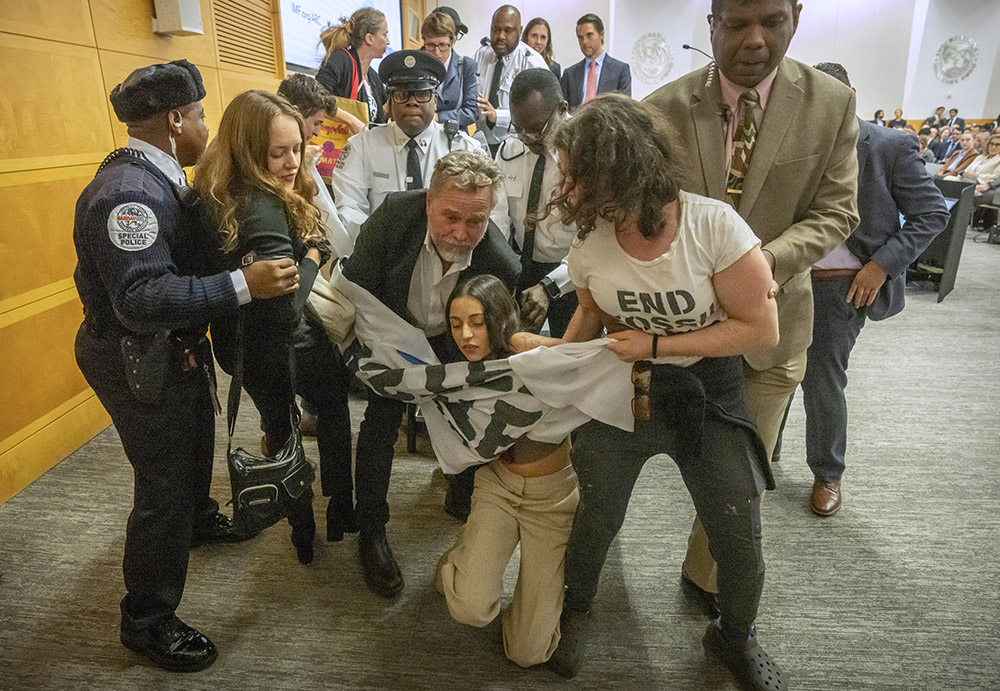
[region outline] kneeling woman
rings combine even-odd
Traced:
[[[292,257],[298,264],[298,284],[293,294],[243,305],[239,318],[212,322],[213,344],[217,358],[225,370],[232,374],[240,329],[242,333],[244,387],[261,415],[265,450],[271,456],[283,447],[292,432],[291,408],[295,405],[292,372],[292,336],[321,263],[331,253],[319,226],[319,212],[310,202],[318,189],[308,174],[300,170],[304,138],[302,118],[284,98],[264,91],[248,91],[237,96],[225,110],[216,139],[209,145],[196,172],[195,188],[220,230],[225,262],[231,270],[250,260]],[[312,560],[312,541],[315,528],[309,492],[296,515],[289,518],[293,526],[292,539],[303,564]]]
[[[506,657],[524,667],[547,661],[559,642],[559,617],[562,607],[564,555],[578,501],[578,485],[569,458],[569,442],[544,444],[523,438],[476,473],[471,512],[454,545],[439,560],[436,576],[436,588],[445,595],[450,613],[458,622],[481,627],[491,622],[500,611],[504,571],[519,541],[521,546],[520,570],[512,602],[503,613],[502,626]],[[458,285],[449,300],[448,311],[453,338],[468,361],[506,358],[511,354],[511,340],[518,325],[517,307],[502,283],[493,276],[480,275]],[[531,345],[539,344],[537,335]]]

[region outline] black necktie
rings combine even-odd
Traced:
[[[498,91],[503,68],[503,56],[498,56],[491,82],[488,98],[489,103],[495,108],[499,108]]]
[[[422,188],[422,176],[419,158],[418,157],[418,145],[415,139],[411,138],[406,144],[406,148],[408,149],[406,170],[407,174],[407,179],[406,190],[416,190]]]
[[[537,225],[536,217],[538,210],[546,160],[546,154],[539,156],[533,169],[528,196],[527,212],[524,225],[525,228],[521,254],[521,266],[529,266],[533,261],[533,254],[535,235],[535,229]]]

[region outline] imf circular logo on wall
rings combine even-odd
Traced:
[[[978,49],[974,40],[966,36],[953,36],[942,43],[936,54],[934,65],[935,76],[942,82],[946,84],[954,84],[970,76],[977,64],[978,56]]]
[[[641,81],[650,84],[661,84],[672,70],[673,64],[671,43],[661,33],[647,33],[637,39],[633,47],[630,64],[633,72]]]

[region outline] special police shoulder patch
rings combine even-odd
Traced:
[[[128,202],[119,205],[112,210],[107,221],[109,237],[112,243],[118,248],[128,251],[138,251],[150,247],[154,242],[158,233],[158,221],[152,210],[144,204],[135,202]]]

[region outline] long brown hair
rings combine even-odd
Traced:
[[[547,65],[551,67],[553,60],[552,32],[548,22],[543,17],[537,17],[530,20],[525,27],[522,37],[522,41],[526,44],[528,43],[528,36],[531,29],[538,25],[543,25],[548,33],[547,43],[545,49],[540,53]]]
[[[341,24],[336,26],[328,26],[320,33],[320,40],[326,49],[326,53],[323,62],[327,60],[334,51],[344,48],[352,48],[356,50],[364,41],[367,34],[375,34],[386,19],[384,14],[380,11],[371,7],[363,7],[352,14],[350,18],[340,17]]]
[[[594,228],[598,217],[610,221],[618,228],[627,221],[635,220],[643,237],[654,238],[661,232],[666,222],[662,207],[678,198],[682,183],[681,169],[670,143],[672,134],[662,115],[652,107],[621,94],[609,93],[597,97],[581,107],[560,126],[555,136],[555,147],[567,160],[565,174],[567,185],[548,205],[548,209],[559,209],[564,223],[577,225],[579,239],[583,240]]]
[[[227,106],[220,123],[218,134],[208,147],[196,171],[194,187],[220,227],[223,251],[229,252],[237,248],[239,237],[237,212],[255,192],[264,191],[277,197],[284,203],[296,236],[303,241],[322,239],[319,210],[310,203],[318,190],[310,176],[302,170],[302,161],[291,189],[273,176],[268,169],[271,124],[275,117],[283,115],[293,118],[298,124],[300,135],[305,143],[304,124],[300,115],[284,98],[265,91],[253,90],[240,94]]]

